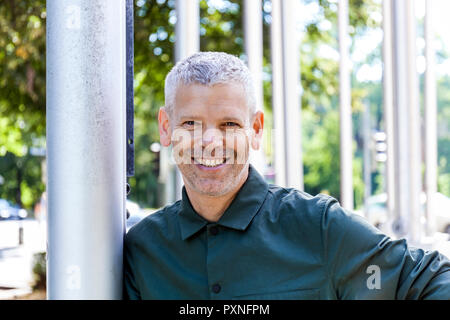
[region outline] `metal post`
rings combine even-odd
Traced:
[[[21,220],[19,221],[18,238],[18,243],[19,245],[23,245],[24,241],[24,234],[23,221]]]
[[[284,86],[284,106],[286,169],[286,186],[304,190],[303,181],[302,149],[301,140],[301,105],[300,93],[301,89],[300,84],[300,65],[299,52],[300,48],[299,35],[296,28],[296,17],[299,10],[297,7],[297,0],[281,0],[282,20],[282,51]]]
[[[176,36],[175,49],[175,58],[177,62],[199,51],[200,47],[200,27],[199,16],[200,12],[199,5],[199,0],[176,0],[175,6],[176,10],[177,20],[175,27]]]
[[[410,213],[410,219],[409,238],[412,243],[419,243],[421,236],[421,204],[422,182],[421,140],[421,126],[419,96],[419,85],[417,69],[416,36],[416,17],[414,7],[414,1],[406,1],[408,54],[407,52],[408,70],[408,76],[407,83],[408,87],[409,125],[408,136],[410,147],[410,154],[409,159],[410,163],[409,172],[410,179],[409,200],[411,204]]]
[[[264,111],[263,88],[262,72],[263,68],[263,31],[262,8],[261,0],[245,0],[244,3],[243,18],[245,51],[247,56],[249,69],[252,74],[256,98],[256,111]],[[263,147],[265,143],[262,143],[259,150],[251,150],[250,155],[250,161],[261,174],[264,174],[266,165]]]
[[[125,0],[47,0],[47,109],[48,221],[49,225],[47,258],[48,274],[47,294],[49,299],[120,299],[122,295],[122,266],[123,236],[125,231],[126,133],[126,70],[125,29],[126,13]]]
[[[397,0],[392,1],[393,23],[393,63],[394,69],[393,73],[394,77],[394,119],[395,154],[394,158],[395,164],[395,214],[393,230],[398,238],[406,235],[408,228],[408,215],[410,211],[410,205],[408,198],[410,185],[409,176],[409,166],[408,129],[408,122],[407,118],[408,112],[408,96],[407,77],[408,67],[406,58],[407,54],[406,31],[406,17],[405,13],[406,9],[404,0]]]
[[[340,93],[339,97],[340,103],[340,158],[341,174],[340,178],[341,192],[341,203],[344,208],[349,210],[353,210],[353,170],[352,166],[353,156],[352,119],[351,98],[351,77],[350,70],[349,49],[348,20],[349,22],[348,5],[348,0],[339,0],[338,11],[340,64],[339,67],[339,79]]]
[[[282,32],[282,15],[281,0],[272,0],[272,10],[271,15],[272,19],[271,26],[271,52],[272,74],[272,92],[273,108],[274,128],[273,132],[274,152],[275,183],[281,186],[286,186],[287,181],[286,176],[285,140],[286,142],[284,126],[284,107],[283,90],[284,86],[283,71]]]
[[[413,3],[407,0],[397,0],[392,2],[394,39],[393,43],[394,63],[394,85],[395,117],[395,149],[396,201],[395,205],[396,215],[396,222],[393,228],[397,236],[407,236],[412,243],[420,242],[420,214],[421,180],[420,133],[420,113],[417,93],[419,89],[416,68],[415,35],[415,17]]]
[[[175,6],[176,10],[177,20],[175,27],[176,38],[175,47],[175,60],[177,62],[191,55],[200,50],[200,34],[199,27],[200,29],[199,16],[199,0],[176,0]],[[170,194],[167,198],[175,201],[181,199],[181,192],[183,184],[182,176],[179,170],[172,160],[171,172],[175,177],[175,184],[174,188],[168,188],[174,190],[175,194],[171,198]],[[166,153],[162,153],[161,161],[167,161],[169,160],[162,156]],[[172,183],[170,180],[166,183]]]
[[[366,218],[369,218],[368,205],[368,200],[371,195],[371,164],[370,149],[371,151],[370,144],[372,139],[371,135],[372,129],[371,131],[370,111],[370,107],[368,102],[364,103],[363,124],[363,135],[364,139],[363,154],[363,165],[364,187],[364,213]]]
[[[387,197],[387,201],[386,205],[388,221],[392,221],[395,209],[395,177],[394,173],[395,165],[395,158],[394,145],[395,141],[394,132],[393,83],[393,63],[392,40],[392,0],[383,0],[383,73],[383,95],[384,117],[384,124],[386,136],[386,142],[387,146],[385,168],[385,186]]]
[[[300,79],[299,40],[296,28],[295,15],[297,11],[295,0],[272,0],[271,42],[272,66],[272,85],[274,128],[274,149],[275,181],[278,185],[297,188],[303,191],[303,171],[301,138],[300,95]]]
[[[437,96],[435,66],[434,29],[433,22],[434,13],[433,10],[433,1],[426,1],[425,20],[425,40],[426,44],[425,51],[426,62],[425,83],[425,140],[425,172],[426,208],[426,234],[431,237],[436,230],[433,198],[437,191]]]

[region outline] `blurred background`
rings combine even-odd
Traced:
[[[0,299],[45,299],[46,199],[46,2],[42,0],[4,0],[0,5]],[[304,190],[310,194],[325,193],[341,200],[340,160],[339,83],[340,62],[338,28],[338,0],[298,0],[298,14],[295,21],[297,34],[291,36],[300,39],[298,60],[301,101],[301,136]],[[348,4],[352,139],[347,143],[351,146],[353,161],[352,174],[353,210],[369,219],[371,223],[382,229],[387,220],[386,166],[387,154],[383,97],[383,0],[350,0]],[[172,0],[135,0],[134,5],[134,95],[135,175],[127,180],[132,188],[126,205],[130,214],[126,228],[170,202],[166,185],[173,183],[173,179],[161,174],[161,152],[157,123],[157,112],[164,103],[164,78],[176,62],[175,51],[176,2]],[[450,22],[446,16],[450,9],[450,1],[433,0],[435,11],[434,19],[435,33],[433,39],[436,63],[436,141],[437,145],[436,174],[436,225],[433,243],[438,242],[443,251],[447,250],[450,231],[450,35]],[[199,0],[200,51],[223,51],[235,55],[248,62],[244,40],[243,1],[221,0]],[[271,47],[272,1],[262,0],[262,74],[263,106],[266,117],[264,139],[265,178],[276,183],[272,131],[274,122],[272,68],[273,60]],[[426,50],[424,21],[426,0],[410,0],[415,2],[416,40],[416,64],[418,79],[417,100],[424,114]],[[424,208],[427,199],[424,195],[421,201]],[[422,180],[427,176],[422,166]]]

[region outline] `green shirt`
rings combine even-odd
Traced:
[[[267,184],[254,168],[250,166],[248,178],[231,204],[217,223],[210,223],[195,212],[183,187],[182,199],[147,217],[130,229],[125,238],[124,265],[124,297],[130,299],[424,299],[450,299],[450,261],[438,252],[409,247],[404,239],[392,240],[359,216],[345,211],[334,198],[324,195],[312,196],[297,190]]]

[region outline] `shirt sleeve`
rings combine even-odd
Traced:
[[[129,239],[125,235],[124,246],[124,261],[123,284],[123,296],[124,300],[142,300],[136,284],[133,272],[133,267],[132,254],[130,250],[130,246]]]
[[[345,211],[334,199],[330,199],[324,209],[321,228],[328,279],[330,284],[338,299],[450,299],[450,263],[449,259],[436,251],[426,251],[422,249],[409,246],[405,239],[393,240],[374,227],[362,217]]]

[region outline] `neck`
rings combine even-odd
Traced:
[[[191,188],[185,184],[186,192],[193,207],[196,212],[205,219],[210,222],[217,222],[222,216],[233,200],[236,196],[240,189],[247,179],[248,175],[248,167],[247,170],[244,170],[245,174],[243,174],[238,185],[233,191],[221,196],[212,196],[203,194],[196,191]]]

